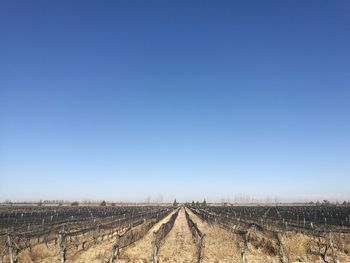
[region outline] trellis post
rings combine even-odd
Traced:
[[[63,231],[62,230],[59,234],[59,242],[58,240],[59,246],[59,253],[60,263],[65,263],[66,259],[66,251],[65,236],[65,232]]]

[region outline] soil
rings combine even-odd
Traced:
[[[249,237],[246,249],[244,249],[243,236],[216,223],[209,223],[201,219],[189,209],[182,206],[172,228],[166,237],[161,242],[158,254],[159,263],[170,263],[174,262],[185,263],[197,263],[197,245],[186,220],[185,208],[193,222],[197,224],[199,230],[204,234],[203,263],[245,263],[282,262],[280,249],[282,246],[283,261],[287,263],[294,262],[325,262],[320,253],[324,253],[326,243],[331,240],[332,248],[328,248],[325,258],[329,262],[350,262],[350,234],[340,233],[329,233],[323,236],[319,237],[304,233],[290,231],[281,234],[279,241],[258,229],[252,228],[245,229]],[[158,222],[139,240],[125,248],[121,249],[119,257],[114,263],[151,263],[153,232],[158,230],[161,225],[169,220],[174,211]],[[78,252],[68,249],[67,254],[67,263],[107,263],[111,255],[112,247],[115,242],[114,237],[93,245],[86,250],[82,250]],[[53,263],[59,262],[57,245],[53,242],[46,244],[40,244],[33,246],[31,250],[27,249],[20,252],[18,262],[29,263]],[[9,257],[5,256],[2,262],[9,262]],[[244,250],[244,262],[242,255]]]

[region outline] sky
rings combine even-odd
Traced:
[[[259,1],[107,1],[19,1],[5,0],[0,2],[0,200],[89,199],[127,201],[142,201],[148,198],[167,201],[176,198],[181,201],[206,199],[212,201],[244,194],[257,198],[271,197],[283,200],[350,199],[350,1]]]

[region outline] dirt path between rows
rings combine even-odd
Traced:
[[[193,240],[192,235],[186,220],[184,208],[181,208],[179,212],[178,216],[170,233],[166,236],[164,241],[160,248],[158,256],[160,263],[180,262],[187,263],[196,262],[196,247]]]
[[[105,262],[110,258],[112,250],[112,246],[115,242],[115,240],[113,239],[109,239],[104,241],[99,244],[94,245],[85,251],[81,251],[71,258],[68,259],[67,262],[80,263],[90,262],[95,263],[100,263]]]
[[[133,244],[121,250],[121,253],[119,258],[117,262],[124,263],[124,262],[133,263],[138,263],[145,262],[149,263],[151,259],[152,247],[153,232],[158,230],[162,224],[168,221],[175,211],[174,211],[164,218],[158,222],[148,231],[144,237]]]
[[[207,222],[203,221],[196,215],[188,209],[186,209],[189,214],[191,219],[196,223],[200,231],[205,232],[204,249],[204,257],[203,262],[210,263],[214,263],[218,262],[223,263],[242,262],[241,257],[241,253],[242,239],[238,236],[219,226],[214,224],[210,225]]]

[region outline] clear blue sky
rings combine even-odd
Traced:
[[[283,198],[350,198],[350,1],[128,1],[16,1],[4,0],[0,5],[0,200],[49,199],[84,199],[143,200],[148,196],[155,198],[160,195],[166,200],[218,199],[240,193]]]

